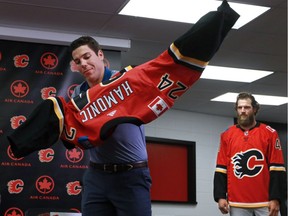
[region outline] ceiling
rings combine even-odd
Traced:
[[[0,27],[7,27],[54,32],[60,32],[70,34],[88,35],[127,39],[131,40],[131,49],[122,52],[122,62],[123,66],[131,64],[141,64],[155,57],[168,47],[170,43],[187,30],[191,25],[183,23],[156,20],[134,17],[122,16],[117,14],[128,0],[72,0],[66,1],[62,0],[0,0]],[[228,0],[228,2],[247,3],[255,5],[272,7],[268,11],[248,24],[237,30],[232,30],[227,37],[218,52],[210,62],[210,65],[235,67],[274,71],[274,74],[251,83],[230,82],[200,79],[183,97],[178,100],[173,108],[186,111],[231,117],[235,115],[232,103],[213,102],[209,100],[226,92],[233,92],[248,91],[254,94],[263,94],[287,97],[287,0]],[[262,121],[274,122],[287,124],[287,104],[279,106],[262,106],[257,118]],[[0,32],[0,39],[7,39]],[[11,38],[16,39],[11,31]]]

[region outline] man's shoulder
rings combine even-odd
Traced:
[[[277,133],[276,129],[272,128],[270,125],[264,123],[260,123],[259,126],[260,129],[268,133]]]
[[[235,135],[235,133],[237,134],[242,130],[236,125],[232,125],[225,129],[221,134],[222,138],[227,137],[229,137]]]
[[[238,126],[236,125],[231,125],[227,128],[225,128],[227,129],[222,132],[224,133],[229,133],[230,132],[238,129]]]

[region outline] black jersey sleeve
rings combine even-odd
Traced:
[[[225,199],[227,198],[227,174],[219,172],[215,172],[214,177],[214,183],[213,181],[214,187],[213,194],[215,202],[219,202],[217,201],[222,198]]]

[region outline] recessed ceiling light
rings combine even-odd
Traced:
[[[121,15],[127,15],[131,16],[148,18],[179,22],[188,23],[196,23],[202,16],[210,11],[215,11],[221,5],[221,1],[209,0],[174,0],[176,1],[168,0],[130,0],[125,6],[119,13]],[[235,3],[228,1],[230,6],[240,15],[240,17],[232,28],[237,29],[241,27],[270,9],[269,7],[265,7],[245,4]]]
[[[261,105],[272,105],[277,106],[282,105],[288,103],[288,97],[273,96],[263,95],[253,94],[253,95],[258,103]],[[211,101],[228,102],[235,103],[236,101],[236,99],[239,93],[235,93],[229,92],[212,99],[211,100]]]
[[[256,70],[239,68],[225,67],[214,66],[208,65],[204,71],[203,72],[201,76],[202,79],[206,79],[221,80],[226,81],[245,82],[250,83],[254,81],[274,73],[270,71]]]

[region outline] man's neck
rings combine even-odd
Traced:
[[[255,127],[257,123],[255,120],[251,125],[246,126],[240,125],[240,126],[243,130],[247,131]]]

